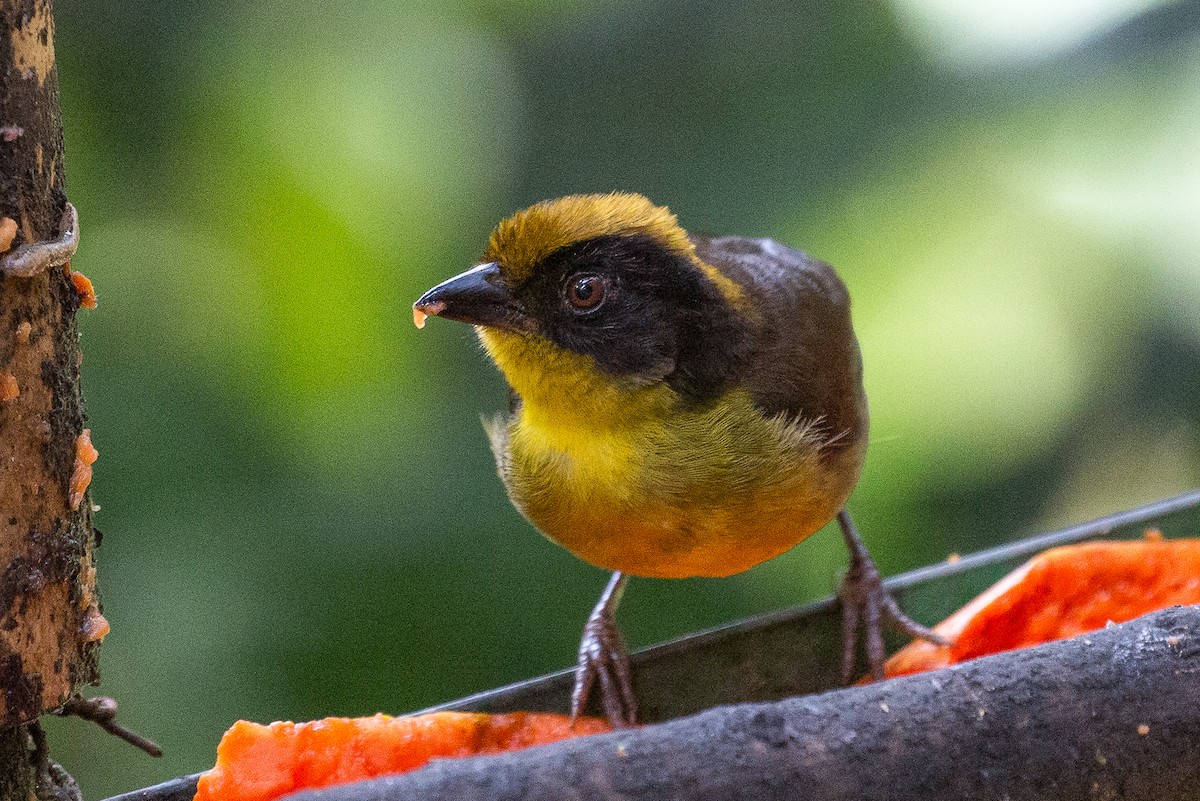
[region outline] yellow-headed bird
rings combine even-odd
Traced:
[[[844,605],[844,674],[852,670],[859,619],[865,624],[868,659],[880,674],[884,655],[879,619],[886,616],[914,636],[937,637],[906,618],[883,589],[879,576],[843,507],[861,472],[867,445],[868,416],[859,348],[852,329],[847,290],[830,266],[772,240],[688,235],[669,210],[633,193],[569,196],[537,204],[501,222],[491,236],[482,264],[429,290],[413,306],[418,327],[429,314],[471,323],[510,386],[510,408],[487,426],[499,473],[516,508],[543,533],[581,558],[615,573],[584,629],[571,712],[577,715],[598,676],[608,717],[618,724],[633,722],[636,713],[624,644],[613,618],[627,575],[672,578],[733,575],[775,557],[838,517],[851,552],[851,565],[840,594]]]

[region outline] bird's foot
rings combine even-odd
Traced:
[[[862,628],[866,655],[871,674],[877,680],[883,679],[886,656],[882,627],[884,622],[891,624],[912,639],[921,639],[939,645],[950,645],[949,641],[932,630],[914,621],[904,613],[884,586],[881,574],[866,549],[847,513],[843,510],[838,516],[850,553],[850,565],[837,593],[842,605],[842,634],[843,638],[842,677],[844,683],[849,684],[853,679],[855,672],[859,629]]]
[[[571,719],[573,723],[583,711],[592,688],[598,681],[606,717],[615,728],[624,728],[635,725],[637,712],[628,653],[624,639],[615,622],[615,613],[626,579],[622,573],[616,571],[585,625],[579,651],[571,700]]]

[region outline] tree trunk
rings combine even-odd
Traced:
[[[26,724],[59,707],[85,684],[98,682],[98,642],[108,628],[100,612],[93,557],[98,538],[91,525],[91,504],[84,481],[91,476],[86,456],[85,414],[79,383],[80,354],[75,316],[81,302],[68,265],[57,265],[28,276],[0,270],[0,570],[0,682],[6,697],[0,720],[0,798],[26,797],[33,782],[27,754]],[[63,140],[54,39],[53,9],[50,0],[0,0],[4,31],[0,38],[0,217],[16,222],[12,247],[59,238],[66,202],[63,171]],[[0,239],[7,239],[14,226],[0,218]]]

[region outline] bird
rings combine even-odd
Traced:
[[[484,349],[510,388],[508,409],[484,421],[499,475],[514,506],[541,534],[612,575],[583,628],[569,711],[575,719],[598,681],[605,715],[616,726],[633,725],[637,712],[627,647],[614,618],[629,576],[660,578],[723,577],[740,573],[785,552],[837,518],[851,555],[841,586],[844,679],[853,676],[860,625],[871,672],[881,677],[885,653],[880,624],[890,621],[910,637],[943,642],[937,634],[907,617],[889,594],[845,506],[865,462],[869,424],[861,354],[851,321],[849,291],[830,265],[770,239],[689,234],[670,210],[634,192],[570,195],[534,204],[501,221],[491,233],[481,263],[423,293],[412,308],[418,329],[432,316],[472,324]]]

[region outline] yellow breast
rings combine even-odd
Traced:
[[[662,577],[723,576],[740,572],[786,551],[832,519],[856,482],[864,451],[862,443],[822,458],[820,439],[808,424],[762,417],[746,392],[737,389],[704,408],[687,408],[667,385],[636,386],[618,383],[597,370],[586,357],[551,348],[537,354],[538,340],[482,332],[483,343],[524,401],[517,413],[489,426],[500,474],[516,507],[546,535],[592,564],[637,575]]]

